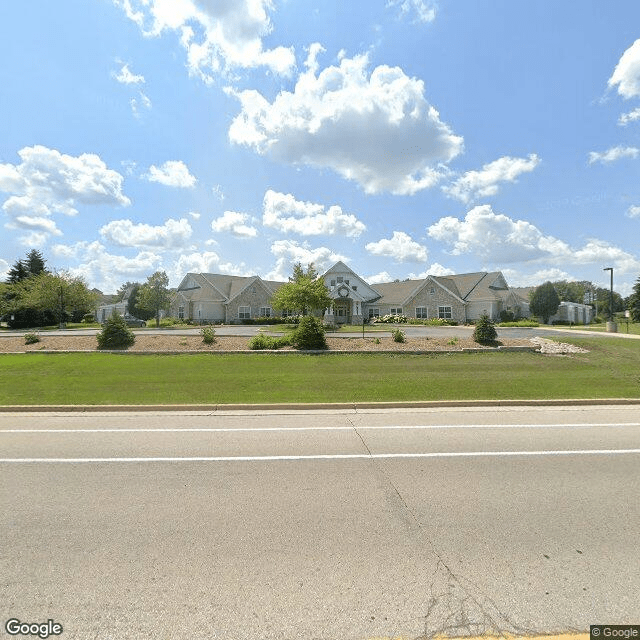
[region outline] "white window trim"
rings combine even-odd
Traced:
[[[420,307],[416,307],[415,310],[415,317],[417,318],[424,319],[428,319],[428,307],[426,306],[422,306]],[[423,311],[423,315],[418,315],[418,310],[425,310]]]
[[[395,308],[390,308],[390,314],[393,315],[403,315],[403,308],[401,307],[393,307]]]
[[[241,319],[250,319],[251,317],[251,307],[249,306],[239,306],[238,309],[238,318]],[[242,311],[244,310],[249,310],[247,311]]]
[[[367,313],[369,318],[376,317],[380,317],[380,309],[378,308],[369,308]]]
[[[453,315],[452,311],[452,307],[449,305],[443,305],[438,307],[438,318],[441,319],[452,319]],[[449,310],[447,313],[447,309]]]
[[[260,307],[260,311],[259,316],[262,317],[271,317],[272,313],[272,308],[269,306],[262,306],[264,307]]]

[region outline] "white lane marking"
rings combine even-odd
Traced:
[[[510,428],[521,429],[570,428],[626,427],[640,427],[640,422],[632,422],[630,423],[583,423],[531,424],[484,424],[462,425],[395,425],[373,426],[329,426],[307,427],[237,427],[219,428],[215,427],[189,428],[116,428],[58,429],[0,429],[0,434],[33,433],[47,434],[52,433],[72,434],[77,433],[147,433],[213,432],[279,432],[312,431],[351,431],[355,429],[360,430],[428,430],[451,429],[497,429]]]
[[[566,450],[532,451],[446,452],[420,453],[347,454],[306,455],[290,456],[223,456],[201,457],[141,457],[123,458],[119,457],[109,458],[4,458],[0,459],[0,463],[106,463],[147,462],[241,462],[264,461],[295,461],[318,460],[381,459],[480,457],[537,456],[603,455],[640,454],[640,449],[624,449],[604,450]]]

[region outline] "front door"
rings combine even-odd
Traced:
[[[350,300],[334,300],[334,317],[336,324],[350,324],[350,311],[351,305]]]

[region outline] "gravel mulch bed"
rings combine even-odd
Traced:
[[[369,351],[431,351],[435,352],[490,348],[477,344],[470,338],[408,338],[405,343],[394,342],[390,337],[370,338],[349,338],[327,337],[329,351],[354,351],[358,352]],[[221,336],[216,338],[216,343],[212,345],[203,344],[201,336],[137,335],[135,344],[127,351],[134,352],[222,352],[248,349],[249,337],[235,336]],[[95,336],[50,336],[40,334],[41,342],[26,345],[22,336],[0,337],[0,353],[43,351],[97,351],[97,342]],[[499,344],[504,347],[533,347],[532,342],[528,340],[502,339]],[[293,350],[290,346],[280,350]]]

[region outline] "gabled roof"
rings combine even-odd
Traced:
[[[198,299],[206,299],[218,302],[228,302],[237,296],[254,282],[259,282],[271,293],[284,284],[283,282],[265,281],[258,276],[242,276],[208,273],[187,273],[178,288],[178,293],[187,300]],[[198,286],[186,288],[186,283],[193,282]]]
[[[412,294],[425,280],[406,280],[397,282],[383,283],[375,283],[370,287],[380,293],[380,299],[375,303],[386,304],[395,304],[400,306],[410,298]]]

